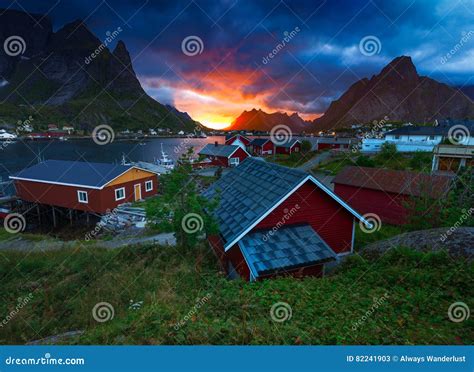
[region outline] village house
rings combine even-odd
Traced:
[[[315,151],[319,151],[327,149],[339,149],[343,150],[351,148],[351,146],[355,146],[358,142],[358,140],[353,138],[329,137],[322,137],[317,139],[314,148]]]
[[[157,194],[158,186],[158,181],[156,173],[133,166],[127,166],[114,164],[56,160],[47,160],[25,169],[10,177],[14,182],[17,196],[22,200],[48,206],[65,208],[99,214],[103,214],[123,203],[137,201]]]
[[[301,142],[297,139],[293,139],[291,140],[286,142],[282,144],[275,144],[275,153],[278,154],[289,154],[301,152]]]
[[[460,145],[465,145],[474,146],[474,122],[465,121],[458,122],[449,122],[434,126],[404,126],[385,133],[384,137],[380,139],[374,138],[363,138],[361,152],[376,152],[380,151],[384,143],[396,144],[397,151],[402,152],[417,152],[415,151],[431,152],[436,145],[440,144],[449,137],[450,129],[453,125],[460,125],[466,129],[461,129],[462,133],[465,137],[461,139]],[[451,141],[455,141],[459,138],[452,138]]]
[[[221,145],[216,142],[213,144],[208,144],[199,151],[198,155],[203,156],[207,159],[208,165],[226,167],[236,166],[240,164],[243,160],[250,156],[250,155],[246,150],[239,146],[235,145]]]
[[[373,213],[379,216],[382,221],[390,224],[399,225],[407,223],[410,215],[409,203],[413,198],[426,197],[436,200],[444,197],[450,189],[452,177],[447,175],[433,175],[417,172],[353,166],[347,166],[333,180],[335,193],[348,204],[362,214]]]
[[[465,167],[474,166],[474,146],[470,146],[450,145],[442,144],[436,146],[433,153],[432,171],[441,171],[456,172]]]
[[[213,213],[219,226],[219,233],[208,238],[210,244],[217,256],[222,267],[231,278],[241,277],[248,282],[277,276],[288,275],[300,277],[305,275],[322,276],[326,264],[353,252],[355,225],[361,220],[367,224],[363,217],[311,175],[302,171],[267,162],[262,159],[248,158],[240,165],[224,175],[202,194],[210,200],[218,196],[219,204]]]
[[[250,142],[249,147],[250,148],[253,155],[263,156],[268,155],[270,155],[274,154],[274,145],[270,138],[255,138]]]
[[[251,141],[250,139],[240,134],[230,134],[225,136],[225,144],[228,145],[234,145],[239,146],[246,151]]]

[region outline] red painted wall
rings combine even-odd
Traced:
[[[134,200],[134,185],[140,183],[142,188],[142,198],[144,198],[157,194],[158,186],[158,181],[156,176],[151,176],[137,181],[133,181],[105,188],[101,190],[84,188],[72,186],[56,185],[38,182],[15,180],[15,185],[17,196],[23,200],[42,204],[97,213],[101,214],[106,213],[108,209],[111,210],[125,202]],[[115,201],[115,189],[125,187],[126,198],[119,201]],[[79,203],[77,192],[79,190],[88,192],[88,203]],[[153,190],[149,192],[145,192],[145,182],[149,180],[153,180]]]
[[[280,222],[284,220],[284,216],[288,217],[283,226],[287,226],[308,223],[336,253],[341,253],[350,252],[352,243],[353,222],[354,216],[337,202],[310,181],[309,181],[297,190],[253,229],[253,231],[263,229],[272,229]],[[294,209],[294,213],[290,212]]]
[[[244,137],[240,136],[236,136],[230,139],[225,142],[226,145],[231,145],[238,139],[246,146],[248,146],[250,142],[250,140]]]
[[[318,146],[316,150],[330,149],[335,148],[349,148],[349,145],[347,144],[340,144],[336,143],[332,144],[322,143],[318,143]]]
[[[253,145],[253,153],[257,155],[262,155],[264,150],[265,151],[269,151],[271,150],[273,155],[274,148],[274,144],[270,141],[267,141],[263,146],[259,146]],[[263,154],[264,155],[272,155],[267,153],[265,154]]]
[[[404,205],[411,199],[405,195],[398,195],[394,193],[387,193],[383,191],[362,188],[340,184],[335,184],[335,193],[339,196],[361,214],[374,213],[378,215],[382,221],[391,224],[400,225],[407,222],[408,212]]]
[[[229,262],[230,262],[235,270],[243,280],[250,281],[250,270],[246,262],[238,245],[237,244],[233,246],[226,252],[224,252],[223,240],[218,236],[210,236],[208,240],[215,253],[219,260],[222,269],[228,274]],[[286,271],[280,274],[274,274],[261,276],[256,280],[260,280],[274,278],[282,276],[291,276],[299,278],[306,276],[314,276],[319,277],[323,276],[323,265],[319,264]]]
[[[239,147],[230,158],[224,157],[211,156],[207,156],[211,161],[209,164],[216,166],[227,167],[229,167],[231,157],[232,158],[239,158],[239,160],[240,164],[243,160],[249,156],[247,152],[246,152],[241,148]]]
[[[294,152],[299,152],[301,151],[301,147],[300,143],[296,143],[295,145],[290,148],[292,149],[285,147],[287,148],[280,146],[275,146],[275,150],[277,154],[290,154]]]

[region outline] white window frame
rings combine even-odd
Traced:
[[[233,165],[238,166],[240,163],[240,158],[238,157],[231,157],[229,160],[229,165]]]
[[[153,189],[153,180],[148,180],[150,181],[146,181],[145,184],[145,191],[148,192],[152,191]],[[148,187],[149,183],[152,186]]]
[[[88,192],[86,191],[81,190],[77,190],[77,195],[79,203],[89,204],[88,203]],[[81,195],[85,195],[85,199],[83,200],[81,197]]]
[[[115,189],[115,200],[117,201],[122,200],[126,198],[125,189],[125,187],[123,187]],[[117,194],[119,191],[123,191],[123,197],[118,197]]]

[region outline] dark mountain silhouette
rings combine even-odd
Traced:
[[[314,123],[317,129],[326,129],[344,127],[356,123],[367,123],[387,117],[391,120],[396,121],[426,122],[450,118],[455,119],[474,118],[474,105],[470,99],[457,89],[423,76],[419,76],[411,58],[406,56],[402,56],[394,59],[378,74],[369,79],[365,78],[354,83],[339,99],[332,102],[323,116],[315,120]]]
[[[78,128],[89,130],[99,124],[108,124],[117,129],[125,129],[168,128],[176,130],[191,130],[198,124],[188,116],[179,114],[176,109],[162,105],[146,94],[136,76],[128,50],[123,42],[119,41],[121,28],[108,32],[103,42],[93,34],[82,21],[78,20],[68,24],[53,33],[51,21],[45,16],[12,10],[0,10],[0,39],[2,43],[9,37],[14,36],[23,38],[25,47],[24,52],[18,55],[10,55],[5,48],[0,48],[0,102],[0,122],[16,122],[32,116],[35,124],[40,127],[49,123],[62,123],[72,124]],[[109,44],[117,44],[113,50],[109,49]]]
[[[228,130],[243,130],[266,131],[270,131],[275,126],[281,124],[286,125],[294,132],[311,131],[312,126],[309,122],[305,121],[296,113],[289,115],[285,113],[278,112],[272,113],[267,113],[259,109],[253,109],[250,111],[245,111],[233,121],[230,127],[226,128]]]

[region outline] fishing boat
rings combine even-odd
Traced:
[[[161,158],[155,162],[160,165],[167,169],[174,169],[175,166],[173,160],[170,159],[168,155],[164,152],[163,148],[163,144],[161,142]]]

